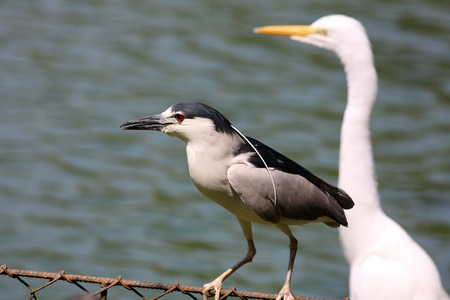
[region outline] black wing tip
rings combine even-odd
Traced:
[[[344,209],[349,209],[353,208],[355,204],[351,197],[344,191],[343,190],[338,188],[338,191],[336,195],[334,195],[340,206]]]

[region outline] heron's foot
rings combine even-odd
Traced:
[[[220,292],[222,288],[222,284],[223,280],[220,278],[218,278],[213,281],[209,283],[203,285],[203,289],[204,288],[202,292],[203,298],[203,300],[205,300],[209,297],[211,297],[210,291],[213,290],[215,291],[215,300],[219,300],[220,298]]]
[[[288,285],[284,285],[282,289],[280,291],[276,299],[277,300],[294,300],[294,297],[292,293],[291,294],[290,286]]]

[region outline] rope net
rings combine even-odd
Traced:
[[[13,279],[17,280],[30,290],[29,300],[39,300],[38,296],[39,292],[45,289],[51,289],[52,284],[58,281],[63,281],[78,287],[81,293],[70,298],[69,295],[62,296],[72,300],[95,300],[93,299],[107,300],[108,293],[113,287],[125,289],[136,296],[136,299],[153,300],[159,299],[171,293],[177,293],[184,298],[189,299],[202,299],[202,287],[189,286],[181,285],[177,282],[170,284],[130,280],[126,280],[119,276],[116,278],[112,278],[70,274],[66,274],[63,270],[58,273],[36,271],[12,269],[8,268],[5,264],[0,267],[0,275],[6,275]],[[221,290],[221,299],[276,299],[277,294],[271,294],[256,292],[239,291],[234,287],[228,290]],[[49,281],[37,287],[32,287],[29,283],[24,280],[27,278],[37,278]],[[155,297],[150,298],[146,298],[144,289],[158,290],[162,292]],[[82,283],[89,283],[99,285],[96,291],[90,292]],[[296,296],[295,300],[327,300],[319,298],[301,297]],[[210,296],[214,296],[214,291],[212,291]]]

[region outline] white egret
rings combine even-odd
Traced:
[[[431,258],[408,234],[402,227],[384,213],[380,204],[376,181],[370,136],[370,119],[377,92],[377,75],[374,65],[370,42],[361,23],[350,17],[339,15],[329,15],[321,18],[309,26],[268,26],[255,29],[257,33],[289,36],[293,40],[309,44],[332,51],[339,57],[344,67],[347,79],[348,97],[341,130],[341,137],[339,171],[339,187],[347,191],[355,203],[355,207],[346,213],[349,227],[339,229],[341,243],[350,266],[350,299],[406,299],[450,299],[443,287],[438,270]]]

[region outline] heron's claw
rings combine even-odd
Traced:
[[[289,286],[285,285],[280,291],[276,299],[277,300],[294,300],[294,297],[291,291]]]
[[[209,297],[211,296],[210,291],[213,290],[215,291],[215,300],[219,300],[220,298],[220,292],[222,288],[222,280],[221,280],[218,278],[210,283],[204,284],[202,293],[203,297],[203,300],[205,300]]]

